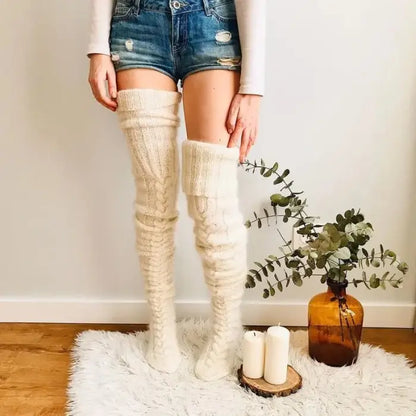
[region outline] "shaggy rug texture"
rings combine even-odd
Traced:
[[[71,363],[67,393],[66,416],[131,416],[141,415],[164,416],[242,416],[279,415],[324,416],[328,415],[403,416],[416,416],[416,368],[411,368],[411,361],[404,356],[389,353],[380,347],[361,343],[357,362],[351,366],[331,367],[310,358],[308,354],[308,339],[306,330],[291,331],[289,363],[300,373],[303,379],[302,388],[290,396],[265,398],[241,387],[238,382],[237,371],[242,362],[242,342],[236,356],[234,373],[220,380],[208,382],[196,378],[193,371],[199,353],[208,337],[208,321],[201,318],[191,318],[178,321],[178,335],[184,362],[177,372],[169,374],[156,371],[146,363],[143,353],[148,340],[148,331],[127,333],[99,330],[88,330],[78,333],[71,351]]]

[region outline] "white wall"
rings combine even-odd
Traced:
[[[114,114],[95,102],[87,83],[88,63],[85,53],[88,25],[88,1],[57,2],[43,0],[0,3],[2,50],[0,132],[0,211],[0,321],[86,322],[148,322],[148,312],[134,247],[133,210],[134,189],[128,152]],[[415,257],[416,113],[416,2],[410,0],[302,1],[289,2],[270,0],[268,8],[267,67],[267,92],[262,104],[259,139],[249,155],[251,161],[263,159],[270,165],[275,161],[290,169],[296,190],[303,190],[308,202],[307,214],[322,216],[320,221],[333,221],[336,214],[352,207],[359,208],[375,228],[373,242],[397,251],[410,268],[402,289],[372,290],[351,287],[348,291],[366,306],[365,326],[412,327],[416,301]],[[184,195],[180,192],[176,263],[178,317],[207,314],[209,293],[203,281],[201,264],[193,244],[192,225],[187,215]],[[243,305],[246,324],[266,324],[307,325],[306,306],[311,296],[326,288],[316,280],[309,280],[300,288],[291,286],[267,301],[262,298],[262,288],[247,290]],[[240,169],[241,207],[247,220],[267,206],[269,195],[280,189],[265,179]],[[274,227],[249,230],[249,265],[276,251],[282,243]],[[182,120],[178,143],[186,138]]]

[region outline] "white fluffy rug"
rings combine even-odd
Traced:
[[[303,376],[303,387],[291,396],[264,398],[239,386],[236,372],[241,363],[242,351],[240,346],[235,363],[235,372],[227,377],[217,381],[207,382],[197,379],[193,372],[194,364],[207,337],[208,321],[196,317],[178,321],[178,329],[183,357],[183,364],[175,374],[161,373],[148,365],[143,356],[147,342],[148,331],[125,334],[119,332],[99,330],[87,330],[78,334],[71,352],[71,364],[67,394],[68,398],[66,416],[133,416],[140,415],[163,416],[237,416],[279,415],[324,416],[328,415],[371,416],[416,416],[416,368],[410,368],[410,361],[403,355],[392,354],[377,346],[361,343],[358,360],[354,365],[337,368],[327,366],[311,359],[308,355],[307,330],[291,331],[289,363]]]

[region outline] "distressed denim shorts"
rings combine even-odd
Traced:
[[[177,83],[180,78],[181,89],[185,77],[192,73],[207,69],[221,69],[241,71],[241,52],[236,12],[234,0],[116,0],[113,9],[109,41],[111,57],[116,72],[125,69],[142,67],[155,69],[169,76]]]

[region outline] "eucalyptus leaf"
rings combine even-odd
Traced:
[[[289,175],[290,171],[289,169],[285,169],[282,174],[282,176],[281,174],[282,178],[284,178]]]
[[[351,253],[348,247],[344,246],[346,247],[341,247],[336,250],[333,254],[336,257],[340,259],[349,259],[351,255]]]
[[[341,282],[347,280],[349,271],[357,267],[386,267],[385,260],[390,259],[390,265],[396,263],[397,270],[404,274],[408,271],[409,267],[407,263],[398,258],[397,254],[392,249],[386,249],[380,244],[380,256],[376,255],[375,249],[367,250],[363,247],[370,239],[374,230],[371,223],[365,221],[363,214],[353,208],[345,210],[344,214],[336,214],[336,222],[328,222],[320,224],[315,224],[315,220],[320,216],[309,216],[305,211],[307,199],[302,200],[298,195],[304,192],[293,192],[290,188],[295,181],[291,180],[286,183],[285,179],[290,173],[290,169],[285,169],[281,175],[277,173],[279,164],[275,161],[271,168],[267,166],[261,157],[259,166],[256,161],[248,166],[253,166],[252,172],[258,171],[263,177],[269,177],[274,173],[277,177],[272,181],[275,185],[285,182],[279,193],[270,194],[270,204],[273,208],[273,216],[269,213],[267,209],[263,207],[264,216],[260,217],[254,212],[254,221],[244,221],[245,228],[251,228],[255,220],[258,228],[262,228],[264,218],[270,226],[269,219],[273,217],[277,220],[279,216],[285,224],[291,219],[295,220],[293,227],[299,235],[305,237],[306,243],[296,248],[291,247],[292,240],[285,239],[278,228],[279,234],[285,244],[277,246],[283,254],[280,258],[270,254],[265,260],[265,264],[254,262],[260,270],[250,269],[245,286],[249,288],[256,286],[256,280],[261,281],[263,276],[268,277],[268,272],[272,273],[276,282],[274,286],[267,280],[268,287],[264,289],[263,298],[273,296],[277,290],[283,292],[283,282],[286,281],[286,287],[292,282],[297,286],[302,286],[304,278],[319,274],[314,272],[316,268],[323,269],[320,281],[324,283],[330,278]],[[402,287],[403,278],[394,278],[394,274],[389,278],[389,271],[382,270],[383,274],[379,279],[375,272],[368,277],[363,269],[362,279],[350,279],[356,288],[362,282],[368,289],[380,287],[385,290],[387,281],[395,288]],[[277,272],[277,267],[284,271],[286,278],[280,281]],[[278,207],[284,208],[283,213],[278,211]],[[284,266],[291,272],[290,278]],[[286,189],[286,196],[281,192]],[[284,259],[284,264],[279,260]]]

